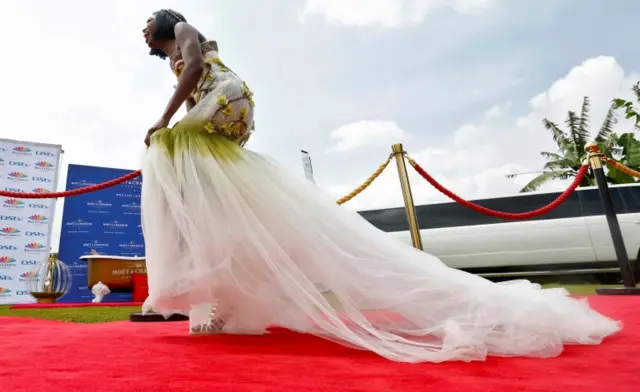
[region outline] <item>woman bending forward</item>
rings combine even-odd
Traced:
[[[355,212],[346,211],[306,181],[292,177],[263,156],[243,148],[253,129],[254,102],[249,87],[219,58],[217,42],[208,40],[175,11],[162,9],[150,16],[143,34],[152,54],[167,59],[179,82],[163,114],[146,136],[148,147],[143,166],[142,212],[150,293],[144,307],[168,316],[174,313],[189,314],[191,333],[264,333],[272,325],[313,334],[356,348],[371,351],[394,361],[427,362],[484,360],[487,355],[551,357],[560,354],[565,344],[597,344],[621,328],[620,324],[592,310],[586,301],[570,298],[564,289],[544,289],[525,280],[498,284],[446,266],[439,259],[405,244],[369,224]],[[173,128],[168,124],[182,103],[189,111]],[[319,285],[332,293],[331,301],[318,289]]]

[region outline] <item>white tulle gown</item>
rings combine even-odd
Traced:
[[[168,316],[173,313],[191,314],[192,325],[206,324],[212,310],[227,333],[265,333],[269,326],[279,326],[327,338],[342,344],[371,351],[394,361],[427,362],[483,360],[487,355],[548,357],[560,354],[564,344],[597,344],[621,328],[621,324],[594,311],[585,300],[573,299],[562,289],[545,290],[524,280],[500,284],[445,266],[440,260],[403,243],[373,226],[358,215],[342,208],[312,184],[289,175],[265,157],[241,147],[251,133],[253,121],[253,96],[245,84],[218,59],[217,45],[210,41],[201,44],[208,66],[194,95],[198,103],[175,127],[157,132],[146,154],[143,169],[142,212],[150,293],[144,307]],[[179,78],[182,62],[179,51],[171,57],[171,67]],[[331,293],[332,300],[318,290],[319,285]]]

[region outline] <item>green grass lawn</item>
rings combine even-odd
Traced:
[[[8,308],[11,306],[0,306],[0,316],[6,316],[27,317],[70,322],[87,323],[119,321],[128,320],[130,312],[136,312],[140,311],[140,307],[92,307],[70,308],[36,309],[28,309],[12,310]],[[594,294],[597,287],[618,287],[592,284],[545,284],[544,288],[561,287],[565,287],[572,295],[585,295]]]
[[[141,307],[91,307],[69,308],[35,309],[24,309],[12,310],[7,306],[0,306],[0,316],[10,316],[27,317],[71,322],[88,323],[117,321],[128,320],[130,312],[139,312]]]

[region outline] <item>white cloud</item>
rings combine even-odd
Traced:
[[[483,138],[490,137],[491,129],[500,125],[499,121],[506,115],[511,105],[511,102],[503,102],[492,106],[483,113],[482,121],[478,123],[466,123],[461,126],[454,132],[453,137],[454,145],[459,146],[465,146],[471,144],[477,144],[478,140]]]
[[[519,127],[531,129],[538,127],[543,116],[560,123],[564,121],[568,110],[579,111],[584,96],[589,96],[592,104],[592,111],[591,116],[593,128],[598,127],[613,97],[630,96],[630,86],[640,77],[635,71],[626,76],[624,70],[614,57],[606,56],[601,56],[588,59],[570,70],[566,76],[554,82],[548,90],[533,97],[529,102],[532,111],[518,119],[517,123]]]
[[[435,9],[450,8],[456,13],[469,14],[483,12],[493,7],[500,0],[351,0],[347,1],[339,0],[307,0],[304,8],[298,18],[304,23],[308,17],[314,15],[321,15],[330,24],[340,24],[351,27],[357,27],[377,25],[389,28],[395,28],[422,23],[426,16]]]
[[[534,177],[535,173],[521,176],[515,179],[507,179],[506,174],[534,172],[541,169],[544,162],[538,152],[556,150],[549,133],[542,127],[541,120],[546,117],[562,125],[568,110],[580,111],[583,96],[591,96],[592,106],[591,122],[593,135],[597,131],[613,97],[629,97],[631,84],[640,79],[640,75],[634,72],[626,74],[615,58],[603,56],[589,59],[570,70],[567,75],[551,84],[550,88],[529,100],[530,111],[518,117],[505,118],[509,104],[496,105],[487,110],[477,123],[465,123],[454,132],[447,144],[425,147],[413,145],[404,145],[418,163],[447,188],[466,199],[500,196],[514,193]],[[395,167],[391,166],[371,187],[349,203],[348,208],[360,209],[383,208],[402,205],[402,197]],[[424,180],[410,169],[410,179],[416,204],[446,200],[445,196],[441,195]],[[356,180],[351,186],[332,186],[324,188],[338,198],[359,184]],[[556,181],[549,184],[542,190],[558,190],[566,188],[567,182]],[[632,127],[628,121],[621,119],[616,130],[620,132],[630,131]],[[376,167],[372,161],[372,171]]]
[[[385,145],[402,141],[406,134],[394,121],[360,121],[341,126],[331,131],[331,139],[335,141],[335,144],[327,149],[327,151],[348,151],[364,147]]]
[[[470,123],[466,123],[461,126],[454,134],[454,144],[459,145],[463,145],[468,143],[472,141],[477,138],[477,135],[483,131],[478,125]]]
[[[494,105],[486,111],[485,111],[484,115],[484,119],[487,120],[494,120],[499,118],[503,116],[508,109],[510,108],[511,104],[510,102],[503,102],[505,103],[496,104]]]

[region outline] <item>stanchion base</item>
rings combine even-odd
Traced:
[[[595,292],[599,295],[640,295],[640,287],[623,287],[619,288],[597,288]]]
[[[144,314],[140,312],[135,312],[130,314],[130,322],[165,322],[182,321],[186,321],[190,319],[188,317],[180,314],[175,314],[166,319],[162,315],[155,313],[150,313]]]

